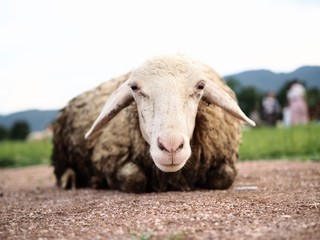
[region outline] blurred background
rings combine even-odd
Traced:
[[[240,153],[241,160],[260,159],[279,159],[320,160],[320,44],[320,0],[244,0],[240,1],[234,0],[217,1],[213,0],[149,0],[85,1],[77,0],[37,1],[1,0],[0,8],[0,167],[17,166],[24,166],[32,164],[48,164],[51,151],[51,125],[58,111],[74,97],[104,81],[130,71],[149,58],[159,54],[180,53],[196,58],[214,68],[237,94],[239,104],[246,114],[256,121],[259,126],[253,129],[245,128]]]

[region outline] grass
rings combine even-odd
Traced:
[[[151,232],[142,232],[141,234],[131,233],[130,234],[131,239],[136,240],[148,240],[153,239],[153,233]],[[164,239],[171,240],[181,240],[185,238],[185,234],[184,232],[180,232],[180,233],[171,235],[167,238]]]
[[[270,159],[288,159],[311,160],[320,161],[320,124],[313,123],[303,126],[299,126],[287,128],[268,128],[266,127],[246,129],[243,133],[243,141],[240,147],[240,159],[243,160]],[[31,165],[49,164],[52,147],[50,139],[45,141],[24,142],[22,141],[8,141],[0,142],[0,167],[19,167]]]
[[[311,160],[320,161],[320,124],[312,123],[302,126],[296,126],[288,128],[269,128],[265,127],[261,128],[254,128],[243,131],[243,141],[240,147],[240,151],[239,155],[241,160],[266,159],[288,159]]]
[[[51,156],[52,147],[51,140],[46,140],[44,141],[35,141],[31,142],[17,141],[8,141],[0,142],[0,167],[19,167],[33,165],[45,164],[49,164],[50,154]]]
[[[144,232],[142,233],[139,235],[138,235],[134,233],[130,234],[131,239],[136,240],[148,240],[152,239],[152,233],[148,232]]]

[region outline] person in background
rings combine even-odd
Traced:
[[[273,92],[268,92],[267,96],[263,98],[262,103],[263,117],[265,121],[268,126],[274,126],[276,123],[279,112],[280,114],[281,109],[280,105],[278,101],[275,97]]]
[[[306,124],[309,120],[308,109],[305,97],[305,89],[303,85],[296,80],[293,80],[291,84],[289,89],[287,93],[287,97],[289,106],[290,118],[290,125]]]
[[[289,127],[290,125],[291,120],[290,119],[291,115],[290,117],[290,110],[288,106],[289,105],[285,105],[285,107],[284,107],[282,112],[283,116],[283,123],[285,127]]]

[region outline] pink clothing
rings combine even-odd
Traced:
[[[306,103],[304,93],[305,95],[305,91],[304,87],[300,84],[296,83],[289,89],[287,96],[289,101],[290,119],[290,124],[292,125],[303,124],[307,123],[309,119],[308,114],[308,108]]]

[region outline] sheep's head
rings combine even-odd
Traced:
[[[166,172],[174,172],[180,170],[185,164],[191,155],[190,140],[193,134],[199,101],[202,99],[208,102],[219,106],[237,118],[243,120],[251,125],[255,125],[253,121],[246,117],[233,99],[213,81],[208,79],[208,77],[205,73],[203,65],[183,56],[175,55],[173,56],[163,56],[151,59],[134,71],[132,73],[129,79],[120,86],[110,97],[96,120],[91,128],[87,133],[85,137],[87,138],[102,128],[121,110],[135,101],[138,109],[140,127],[143,137],[150,146],[150,152],[154,162],[159,169]]]

